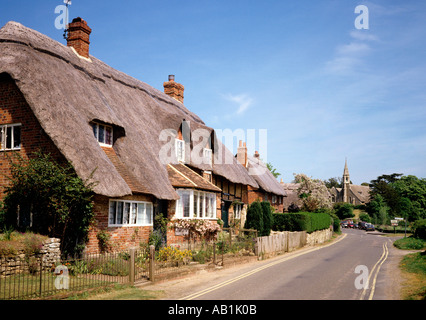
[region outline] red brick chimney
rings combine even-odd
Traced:
[[[260,158],[260,155],[258,151],[255,151],[254,157],[256,158]]]
[[[247,167],[247,148],[246,143],[240,140],[239,142],[239,146],[237,152],[237,161],[245,167]]]
[[[73,19],[72,23],[69,24],[68,29],[67,45],[74,48],[79,55],[86,58],[89,58],[89,47],[90,43],[89,39],[92,30],[82,18],[78,17],[78,18]]]
[[[183,85],[176,82],[175,81],[175,76],[173,75],[169,75],[169,80],[168,82],[164,82],[164,93],[175,99],[183,104],[184,98],[184,87]]]

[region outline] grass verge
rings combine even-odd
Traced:
[[[404,300],[426,300],[426,251],[406,255],[400,262],[400,267],[403,272],[403,276],[405,279],[403,286],[402,292],[402,296]]]

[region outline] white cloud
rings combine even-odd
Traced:
[[[251,106],[253,102],[252,98],[246,94],[242,94],[238,95],[226,94],[228,95],[224,95],[224,98],[229,101],[236,103],[238,107],[236,113],[236,114],[240,115],[244,113]]]

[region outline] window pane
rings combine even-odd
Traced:
[[[190,217],[190,196],[188,192],[184,192],[181,197],[183,209],[183,217]]]
[[[91,124],[93,131],[94,135],[97,140],[98,136],[97,124],[93,123]]]
[[[130,222],[130,203],[124,203],[124,209],[123,220],[123,224],[129,224]]]
[[[104,143],[105,141],[105,130],[103,125],[99,125],[98,140],[99,142]]]
[[[12,127],[7,127],[6,130],[6,149],[11,149],[12,147]]]
[[[122,224],[123,220],[123,202],[118,202],[117,205],[117,215],[116,224]]]
[[[19,149],[21,146],[21,126],[14,126],[13,129],[13,148],[15,149]]]
[[[196,191],[194,191],[193,212],[193,217],[196,218],[198,217],[198,210],[199,204],[198,206],[199,197],[199,193]]]
[[[138,225],[142,225],[144,224],[145,214],[145,204],[143,203],[139,203],[138,206],[138,212],[137,223]]]
[[[153,207],[152,203],[147,203],[146,206],[146,224],[150,224],[149,225],[153,224]]]
[[[206,211],[205,211],[206,213],[205,218],[210,217],[211,211],[211,198],[209,194],[206,194]]]
[[[135,226],[137,219],[137,205],[136,203],[132,203],[131,208],[132,206],[131,213],[131,224],[134,224]]]
[[[109,224],[112,225],[116,224],[116,208],[117,202],[113,201],[110,202],[109,215]]]
[[[5,149],[5,131],[6,129],[3,125],[1,128],[0,135],[0,139],[1,147],[0,149],[3,150]]]
[[[105,134],[105,144],[112,145],[112,128],[110,127],[106,127]]]
[[[202,192],[200,192],[200,200],[199,217],[202,218],[205,216],[205,194]]]

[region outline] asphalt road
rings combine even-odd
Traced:
[[[324,246],[303,249],[238,270],[224,278],[216,278],[209,282],[189,288],[181,298],[183,300],[327,300],[387,300],[394,299],[392,292],[396,277],[390,266],[394,250],[391,239],[359,230],[344,229],[342,236],[339,240]]]

